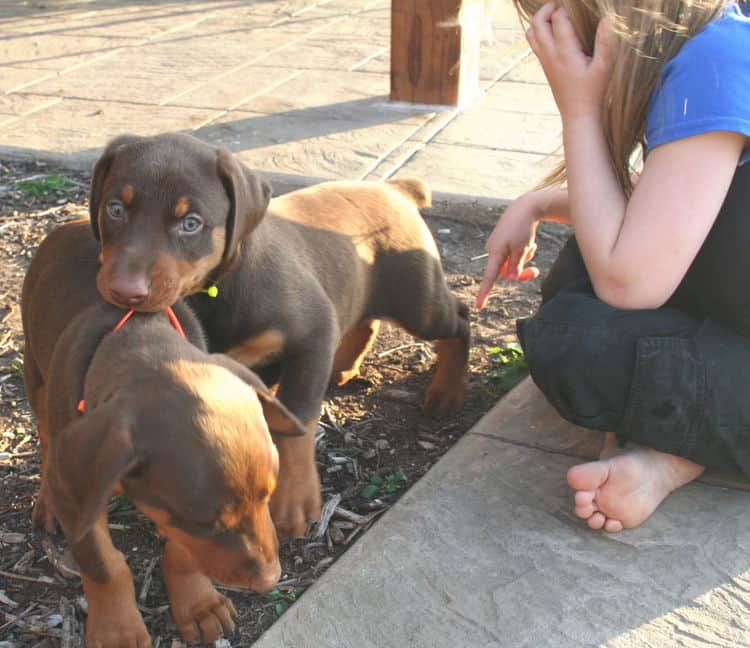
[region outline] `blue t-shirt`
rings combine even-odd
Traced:
[[[729,6],[722,15],[685,43],[676,56],[666,64],[650,101],[645,132],[647,150],[674,140],[712,131],[727,131],[738,132],[750,137],[750,16],[743,14],[749,10],[747,2]],[[743,151],[739,164],[750,162],[750,144]]]

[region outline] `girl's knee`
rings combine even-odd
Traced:
[[[518,334],[532,378],[561,416],[574,423],[590,428],[610,431],[616,429],[624,410],[633,369],[635,339],[622,333],[609,307],[591,296],[572,293],[562,293],[543,306],[535,316],[518,322]]]

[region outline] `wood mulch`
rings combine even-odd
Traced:
[[[341,389],[330,390],[317,433],[317,458],[323,484],[324,515],[305,538],[283,542],[281,553],[283,574],[277,589],[265,595],[222,587],[239,612],[238,631],[218,644],[224,646],[249,646],[391,506],[524,374],[514,350],[504,351],[515,342],[514,319],[531,314],[537,306],[539,286],[537,282],[500,285],[485,311],[472,310],[472,341],[469,394],[463,413],[440,420],[423,415],[420,405],[434,356],[431,344],[416,340],[398,329],[386,326],[363,368],[362,375]],[[35,423],[25,398],[21,374],[23,358],[19,297],[25,269],[42,237],[57,225],[87,215],[88,176],[32,163],[0,162],[0,452],[0,648],[81,646],[87,606],[77,573],[62,537],[50,538],[31,528],[31,509],[39,484],[39,459]],[[123,551],[134,574],[138,602],[155,646],[180,646],[158,567],[161,543],[150,521],[140,515],[122,495],[110,502],[110,526],[115,544]],[[491,227],[471,223],[471,214],[458,214],[464,221],[426,217],[440,247],[448,280],[456,295],[472,306],[484,265],[483,248]],[[567,234],[563,227],[542,226],[537,264],[546,270]]]

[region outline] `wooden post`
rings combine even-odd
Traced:
[[[478,90],[480,33],[483,13],[483,0],[392,0],[391,11],[391,100],[417,103],[447,105],[462,105],[473,99]]]

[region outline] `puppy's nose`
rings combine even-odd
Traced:
[[[275,563],[261,570],[256,570],[250,578],[250,588],[257,592],[262,593],[267,592],[274,588],[278,582],[281,575],[281,566],[277,560]]]
[[[134,307],[142,303],[148,297],[149,291],[149,286],[144,277],[113,276],[109,288],[113,299],[121,305]]]

